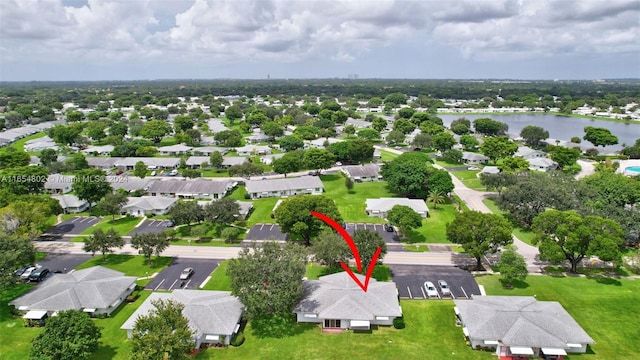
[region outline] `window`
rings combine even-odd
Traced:
[[[324,322],[324,327],[327,328],[340,328],[341,326],[341,320],[337,319],[325,319]]]
[[[317,314],[304,314],[304,317],[307,318],[317,318]]]
[[[376,316],[376,320],[389,320],[389,317],[387,316]]]

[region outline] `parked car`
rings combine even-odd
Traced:
[[[180,280],[185,280],[189,279],[192,276],[194,272],[193,268],[185,268],[181,273],[179,277]]]
[[[394,228],[392,224],[388,223],[387,223],[383,225],[385,226],[384,227],[385,231],[390,232],[394,232]]]
[[[439,299],[439,295],[437,290],[435,286],[432,282],[428,281],[427,280],[424,284],[426,292],[427,292],[427,297],[438,297]]]
[[[480,170],[480,168],[476,166],[468,166],[467,169],[468,170],[472,171],[475,170]]]
[[[450,296],[451,294],[450,288],[447,282],[443,280],[438,280],[438,283],[442,296]]]
[[[32,272],[36,270],[36,268],[35,266],[31,266],[24,270],[20,276],[23,279],[27,280],[31,274]]]
[[[35,266],[31,265],[28,265],[20,268],[14,271],[14,275],[19,276],[20,276],[28,269]]]
[[[29,276],[29,281],[34,281],[38,282],[43,280],[48,276],[50,272],[49,269],[45,268],[39,268],[32,272]]]
[[[176,169],[172,170],[171,169],[170,176],[177,176],[178,174],[178,170]]]
[[[120,175],[124,172],[121,170],[117,170],[115,173],[115,175]]]
[[[157,175],[157,171],[155,170],[154,169],[151,173],[151,176],[156,176]]]
[[[167,222],[166,227],[171,227],[175,226],[175,225],[174,221],[171,221],[171,220]]]

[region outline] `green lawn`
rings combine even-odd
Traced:
[[[437,205],[437,208],[434,208],[432,203],[428,203],[430,217],[423,219],[423,223],[422,227],[409,232],[408,233],[409,239],[405,242],[412,243],[450,243],[446,237],[446,224],[453,221],[457,214],[456,205],[451,203],[448,198],[445,203]]]
[[[27,358],[31,344],[31,340],[41,332],[41,328],[32,328],[24,326],[24,320],[20,317],[14,317],[9,310],[13,307],[8,305],[8,302],[23,294],[33,287],[32,285],[20,284],[8,289],[0,293],[0,357],[4,360],[21,360]]]
[[[138,223],[143,219],[141,218],[128,216],[120,218],[116,218],[113,222],[111,216],[106,216],[101,222],[96,225],[89,228],[82,232],[82,234],[91,234],[97,229],[101,229],[105,232],[112,228],[113,228],[122,236],[126,235],[133,230]]]
[[[174,260],[170,257],[159,257],[151,256],[152,263],[150,266],[143,256],[108,254],[106,258],[106,262],[103,262],[101,254],[96,254],[94,257],[76,267],[77,271],[78,270],[100,265],[102,266],[125,273],[125,275],[130,276],[142,277],[151,275],[154,273],[160,272]]]
[[[231,291],[230,278],[226,275],[226,271],[229,261],[230,260],[225,260],[219,264],[219,266],[215,269],[211,275],[211,277],[207,283],[203,288],[205,290]]]
[[[429,247],[425,245],[404,245],[404,248],[409,251],[414,252],[427,252],[429,251]]]
[[[464,170],[462,171],[451,171],[451,174],[460,180],[464,184],[468,187],[472,189],[479,190],[485,190],[485,188],[482,184],[480,179],[476,175],[480,172],[476,170]]]
[[[514,226],[513,233],[517,238],[530,245],[534,245],[533,242],[535,237],[535,233],[528,229],[517,226]],[[504,215],[504,212],[500,209],[498,207],[495,203],[495,198],[487,198],[482,200],[485,205],[495,214],[500,214]]]
[[[228,195],[227,196],[239,201],[247,201],[249,200],[245,199],[246,189],[244,185],[239,185],[234,188],[232,192]]]
[[[208,177],[229,177],[229,174],[227,170],[207,169],[203,169],[205,170],[201,170],[202,176],[203,177],[207,178]]]
[[[253,209],[248,219],[246,219],[246,226],[250,227],[258,223],[274,223],[276,222],[275,218],[271,218],[271,214],[275,205],[279,198],[265,198],[261,199],[253,200]]]
[[[388,191],[386,182],[382,181],[355,183],[352,191],[348,192],[345,183],[345,178],[341,175],[322,175],[321,178],[324,185],[325,191],[324,195],[332,199],[336,202],[339,211],[346,222],[375,223],[385,223],[384,219],[368,216],[365,211],[365,200],[368,198],[393,197],[393,194]]]
[[[399,330],[389,327],[381,327],[369,333],[356,333],[349,331],[338,334],[323,334],[318,324],[296,324],[289,330],[292,335],[281,338],[257,337],[250,322],[244,332],[246,340],[242,346],[223,349],[212,349],[199,352],[198,359],[250,359],[254,358],[271,359],[447,359],[455,358],[468,360],[496,358],[492,353],[473,350],[465,344],[461,328],[455,326],[454,304],[449,301],[428,301],[402,300],[401,304],[405,317],[406,329]]]
[[[41,138],[47,135],[47,133],[45,132],[40,132],[35,134],[34,134],[21,139],[16,141],[10,145],[8,146],[20,150],[24,150],[24,146],[26,142],[35,139]]]
[[[398,154],[383,150],[379,150],[381,156],[381,160],[386,161],[390,161],[398,157],[400,155]]]
[[[515,288],[511,290],[504,289],[500,284],[497,276],[477,277],[478,283],[483,284],[488,295],[536,295],[537,299],[543,301],[558,301],[597,343],[590,347],[592,351],[582,355],[572,355],[564,359],[578,359],[582,360],[599,359],[636,359],[640,348],[640,328],[637,324],[637,320],[640,316],[640,306],[638,306],[638,294],[640,294],[640,281],[636,280],[605,278],[559,277],[543,276],[528,276],[526,282],[517,284]]]
[[[306,266],[306,272],[305,277],[310,280],[316,280],[320,277],[334,273],[345,271],[341,268],[330,269],[325,266],[314,263],[308,263]],[[379,281],[391,281],[392,278],[390,270],[387,265],[383,265],[377,264],[372,273],[372,278],[373,278]],[[351,267],[352,271],[356,274],[357,270],[355,267]]]

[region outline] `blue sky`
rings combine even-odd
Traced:
[[[1,0],[0,5],[0,81],[60,80],[106,80],[212,78],[329,78],[358,74],[359,78],[460,78],[573,79],[640,78],[640,0],[422,0],[321,0],[180,0]]]

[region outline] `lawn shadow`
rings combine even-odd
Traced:
[[[100,256],[93,258],[92,257],[92,262],[97,262],[99,263],[95,265],[116,265],[125,263],[130,260],[134,258],[134,255],[112,254],[108,254],[104,263],[102,260],[102,255],[100,254],[95,254]]]
[[[512,281],[510,286],[506,286],[508,285],[501,279],[500,282],[502,283],[503,289],[509,290],[518,289],[525,289],[529,287],[529,285],[527,282],[519,280],[514,280]]]
[[[600,284],[607,285],[622,286],[622,283],[617,279],[608,277],[600,276],[589,276],[586,278],[593,280]]]
[[[317,327],[317,324],[313,323],[297,323],[294,315],[289,316],[274,316],[267,318],[262,318],[251,320],[251,327],[253,335],[259,338],[281,338],[298,335]]]
[[[409,244],[416,243],[422,243],[426,242],[426,237],[422,234],[414,230],[410,230],[406,232],[407,238],[406,238],[399,240]]]
[[[115,358],[118,352],[118,348],[115,347],[111,345],[103,344],[101,343],[100,345],[94,354],[93,358],[100,359],[111,359]]]

